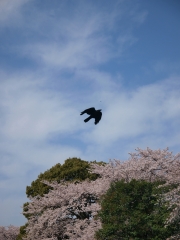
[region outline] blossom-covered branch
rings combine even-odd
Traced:
[[[17,236],[19,232],[19,227],[16,227],[11,225],[7,227],[0,226],[0,240],[16,240]]]
[[[85,240],[90,239],[94,239],[94,234],[97,229],[101,228],[101,221],[95,217],[101,208],[100,203],[101,196],[109,189],[111,183],[123,179],[127,182],[131,181],[132,179],[149,181],[151,182],[159,180],[164,181],[166,185],[177,184],[177,187],[168,193],[164,194],[164,198],[170,201],[170,205],[177,204],[168,220],[167,218],[167,224],[175,219],[179,217],[180,201],[179,193],[180,189],[179,185],[180,181],[180,153],[175,156],[167,149],[161,150],[152,150],[148,148],[144,150],[138,148],[136,153],[130,153],[130,159],[127,161],[112,160],[104,166],[95,164],[91,164],[92,169],[91,172],[99,174],[101,177],[93,181],[87,181],[76,183],[77,184],[63,182],[59,183],[55,182],[51,183],[44,181],[43,182],[49,186],[53,187],[53,190],[43,196],[44,197],[38,196],[31,198],[31,201],[27,207],[28,208],[27,213],[31,215],[28,222],[27,233],[27,240],[42,239],[53,239],[55,240],[68,238],[71,239],[80,239]]]

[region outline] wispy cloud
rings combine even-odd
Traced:
[[[21,15],[21,9],[23,6],[24,5],[30,1],[28,0],[12,0],[14,1],[8,0],[1,0],[0,3],[0,26],[2,23],[4,27],[5,26],[10,23],[13,24],[13,20],[16,19],[16,21],[19,20],[19,19]]]
[[[179,78],[170,77],[170,78],[156,83],[140,87],[133,90],[127,91],[122,87],[121,91],[106,92],[101,91],[101,98],[104,105],[103,118],[101,123],[96,129],[92,129],[92,133],[89,135],[89,129],[84,133],[82,138],[91,145],[92,144],[94,149],[104,146],[111,148],[115,144],[129,138],[129,144],[135,138],[136,142],[133,149],[138,146],[144,145],[142,141],[146,135],[147,137],[145,143],[146,146],[152,146],[152,147],[161,145],[161,147],[172,146],[174,143],[174,136],[178,142],[179,140],[179,135],[177,129],[178,122],[180,118],[180,100],[179,93],[180,87],[179,82]],[[96,94],[99,94],[97,90]],[[153,138],[153,144],[151,143]]]
[[[70,6],[69,10],[62,4],[60,9],[55,10],[47,12],[42,10],[41,13],[34,11],[32,22],[30,21],[25,21],[28,28],[34,32],[34,35],[29,36],[29,40],[18,48],[18,51],[27,57],[30,57],[38,63],[45,64],[46,67],[55,67],[60,69],[73,70],[87,68],[91,68],[106,63],[112,59],[119,57],[126,48],[136,42],[137,40],[132,33],[132,26],[138,22],[135,18],[141,16],[142,12],[138,10],[134,11],[129,16],[132,25],[124,28],[119,27],[119,30],[117,34],[118,25],[117,22],[120,24],[127,18],[126,13],[128,14],[128,9],[122,5],[117,7],[117,10],[114,5],[105,8],[105,7],[96,6],[90,2],[85,4],[82,2],[76,5],[76,11],[72,11]],[[143,14],[143,15],[145,19],[145,14]],[[46,31],[42,30],[46,28]]]
[[[49,130],[53,131],[66,132],[72,132],[77,124],[77,117],[71,122],[71,115],[77,115],[77,110],[69,105],[73,102],[65,98],[61,92],[57,93],[51,91],[44,87],[43,86],[43,79],[35,77],[35,75],[30,75],[29,73],[28,77],[25,75],[15,75],[10,77],[6,75],[1,83],[1,105],[3,113],[4,118],[1,119],[2,123],[1,133],[13,139],[28,139],[32,141],[41,140],[45,138]]]

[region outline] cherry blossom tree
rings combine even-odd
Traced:
[[[17,236],[19,232],[19,227],[16,227],[11,225],[7,227],[0,226],[0,240],[16,240]]]
[[[103,162],[98,162],[94,161],[90,162],[83,160],[79,158],[73,157],[74,158],[70,158],[66,159],[62,165],[59,163],[53,166],[49,169],[47,170],[43,173],[39,174],[36,180],[31,183],[31,185],[26,187],[26,193],[28,198],[37,196],[38,195],[42,196],[45,194],[47,194],[52,187],[48,186],[48,185],[43,183],[43,179],[49,182],[51,182],[55,181],[59,183],[63,180],[67,182],[71,182],[71,183],[84,181],[85,179],[94,180],[98,178],[98,174],[94,174],[89,172],[90,164],[92,163],[105,165],[107,163]],[[22,240],[24,238],[26,234],[25,230],[28,224],[24,224],[26,225],[20,227],[20,232],[18,236],[18,240]],[[29,203],[27,202],[23,204],[24,211],[23,215],[28,219],[30,214],[26,214],[26,208]]]
[[[70,183],[63,181],[59,182],[61,183],[42,181],[53,189],[43,196],[36,196],[31,198],[31,202],[27,205],[24,213],[29,215],[28,226],[26,230],[28,240],[43,239],[55,240],[66,239],[72,239],[92,240],[96,231],[102,227],[101,222],[96,216],[101,208],[100,199],[107,191],[112,183],[123,179],[126,182],[130,182],[132,179],[141,180],[152,182],[159,180],[164,181],[164,186],[175,184],[178,186],[164,195],[164,198],[170,202],[170,207],[175,205],[170,216],[166,221],[167,225],[175,220],[179,218],[180,204],[180,153],[174,156],[173,156],[172,152],[168,152],[168,148],[163,150],[152,150],[148,148],[144,150],[138,148],[135,153],[130,153],[130,157],[128,161],[110,160],[109,164],[104,165],[91,164],[92,168],[91,172],[101,175],[100,177],[94,181],[86,180],[82,182]],[[175,235],[173,239],[179,239]]]

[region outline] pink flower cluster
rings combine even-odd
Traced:
[[[7,227],[4,227],[0,226],[0,240],[16,240],[17,235],[19,234],[19,227],[16,227],[11,225]]]

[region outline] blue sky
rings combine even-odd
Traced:
[[[63,164],[64,160],[70,157],[79,157],[85,160],[107,161],[111,159],[118,159],[125,160],[129,158],[128,152],[134,152],[137,147],[143,148],[162,149],[167,147],[175,154],[179,152],[180,144],[180,28],[180,0],[116,0],[112,1],[94,0],[83,1],[59,0],[0,0],[0,7],[0,165],[0,225],[6,226],[10,224],[21,226],[27,221],[21,214],[21,207],[27,200],[25,192],[26,188],[38,175],[59,162]],[[84,124],[85,115],[80,116],[80,112],[89,107],[101,108],[103,114],[102,119],[98,125],[94,125],[94,120]]]

